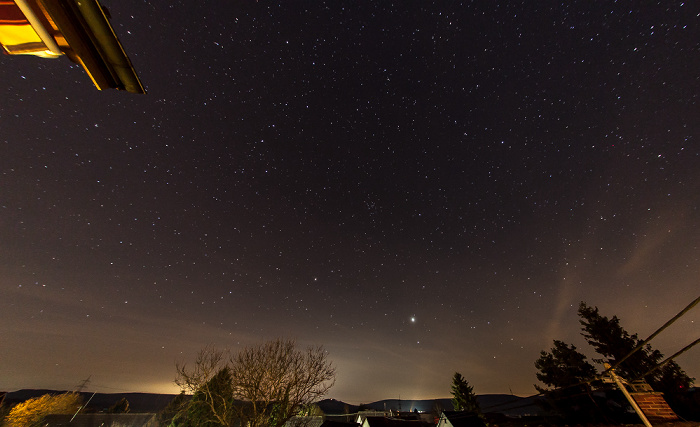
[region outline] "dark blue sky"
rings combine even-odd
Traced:
[[[556,339],[572,342],[593,356],[578,332],[576,309],[581,300],[622,318],[622,325],[644,338],[698,296],[700,172],[700,37],[697,4],[678,2],[514,2],[266,2],[155,2],[106,0],[114,27],[148,92],[145,96],[95,89],[82,69],[65,58],[0,57],[0,329],[0,390],[33,387],[71,388],[91,374],[96,390],[174,391],[174,362],[191,360],[207,344],[236,347],[280,336],[326,346],[339,371],[331,397],[357,403],[386,398],[447,397],[452,374],[459,370],[479,393],[534,394],[535,360]],[[691,312],[653,343],[668,356],[695,339],[700,314]],[[692,376],[700,376],[699,360],[692,351],[677,360]]]

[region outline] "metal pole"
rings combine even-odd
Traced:
[[[78,415],[79,411],[87,406],[96,393],[97,392],[93,392],[92,396],[90,397],[85,405],[80,406],[76,412],[73,416],[69,421],[70,424],[77,415]]]
[[[611,369],[609,364],[606,363],[605,366],[609,374],[615,382],[635,411],[641,419],[646,427],[653,427],[648,420],[637,404],[629,393],[624,386],[617,375],[615,374],[614,369]]]

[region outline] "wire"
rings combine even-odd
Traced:
[[[661,332],[673,323],[700,302],[700,296],[699,296],[685,308],[662,326],[650,336],[639,344],[625,356],[614,364],[614,365],[607,369],[602,373],[604,374],[615,369],[632,355],[636,352],[642,348],[647,344]]]
[[[645,377],[651,373],[662,367],[672,360],[692,347],[700,342],[700,337],[685,347],[674,354],[656,366],[645,373],[635,378],[633,381],[636,381],[640,379]]]

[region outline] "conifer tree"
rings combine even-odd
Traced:
[[[451,392],[453,396],[452,401],[454,410],[459,411],[465,411],[480,414],[481,412],[477,399],[472,387],[463,377],[459,372],[455,372],[452,383],[452,390]]]
[[[600,314],[598,308],[588,306],[585,302],[581,302],[578,311],[582,328],[582,334],[586,340],[602,358],[593,360],[600,363],[607,362],[614,365],[644,341],[636,334],[629,334],[620,324],[620,319],[616,316],[609,318]],[[659,369],[654,370],[665,357],[662,353],[648,344],[621,363],[615,370],[628,380],[637,379],[646,374],[644,378],[656,391],[670,393],[685,390],[693,384],[694,379],[688,376],[675,361],[671,361]]]
[[[637,335],[628,333],[620,324],[620,319],[616,316],[609,318],[600,314],[599,309],[581,302],[578,309],[579,320],[582,335],[586,340],[601,357],[592,361],[602,364],[606,362],[615,365],[643,342]],[[624,360],[615,371],[628,380],[645,379],[656,391],[670,393],[687,390],[693,384],[694,378],[690,378],[674,360],[660,366],[665,355],[648,344]],[[537,378],[544,383],[554,388],[562,388],[592,379],[595,375],[595,369],[576,348],[561,341],[555,340],[551,352],[542,351],[535,365],[538,369]],[[546,389],[535,386],[540,392]]]
[[[579,352],[574,345],[570,345],[558,340],[554,340],[554,345],[550,352],[541,351],[540,358],[534,363],[539,372],[536,375],[538,380],[547,385],[554,388],[562,388],[581,383],[592,379],[596,374],[596,369],[587,360],[586,356]],[[537,390],[541,392],[548,390],[536,385]]]

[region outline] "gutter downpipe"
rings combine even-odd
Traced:
[[[13,0],[25,16],[42,41],[53,55],[59,56],[63,54],[53,38],[45,28],[26,0]]]
[[[117,76],[128,92],[146,94],[145,90],[137,75],[131,62],[123,48],[103,9],[98,0],[78,0],[75,2],[83,16],[87,25],[92,31],[96,38],[99,49],[105,56],[104,60]]]

